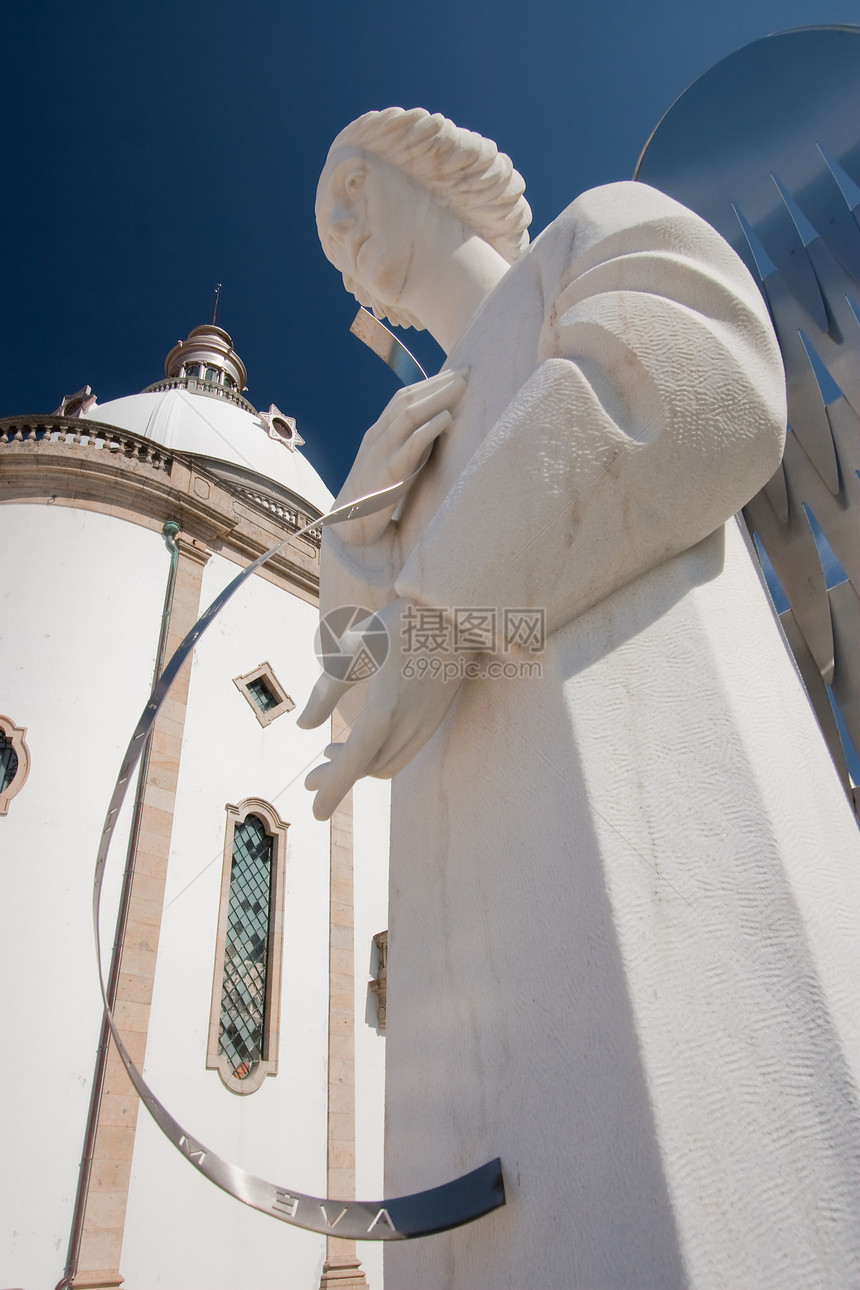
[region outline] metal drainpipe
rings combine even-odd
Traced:
[[[76,1274],[82,1239],[85,1208],[92,1168],[94,1147],[110,1045],[110,1033],[107,1021],[103,1016],[95,1066],[66,1263],[64,1273],[54,1290],[67,1290]],[[152,733],[147,738],[142,757],[135,794],[131,827],[118,910],[106,992],[111,1011],[115,1005],[120,973],[121,955],[128,917],[137,845],[139,837],[145,788],[148,774]],[[163,670],[180,553],[175,540],[181,530],[181,524],[169,519],[163,524],[162,535],[170,555],[170,560],[153,675],[153,686]]]

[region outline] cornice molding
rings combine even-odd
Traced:
[[[306,513],[279,495],[275,484],[270,493],[254,478],[247,485],[222,479],[197,463],[192,454],[175,452],[133,433],[81,418],[27,416],[0,419],[0,503],[18,502],[51,503],[107,513],[158,530],[168,518],[180,522],[184,536],[193,538],[243,565],[317,517],[318,512],[309,506]],[[320,538],[313,532],[271,560],[261,572],[263,576],[314,603],[318,598]]]

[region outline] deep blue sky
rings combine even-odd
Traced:
[[[318,247],[313,217],[315,183],[334,133],[362,111],[391,104],[427,106],[495,139],[525,176],[537,233],[582,189],[630,175],[642,145],[664,111],[690,82],[731,51],[773,31],[814,24],[860,22],[857,0],[657,0],[609,0],[604,4],[512,3],[359,4],[338,0],[316,5],[270,0],[195,5],[160,0],[12,0],[4,8],[4,102],[6,110],[2,333],[3,395],[0,413],[50,412],[66,394],[89,382],[101,401],[139,390],[162,376],[164,356],[178,338],[211,316],[214,282],[224,283],[218,322],[229,330],[249,372],[249,399],[263,409],[273,401],[298,420],[307,456],[336,490],[362,433],[396,388],[395,378],[347,330],[356,307]]]

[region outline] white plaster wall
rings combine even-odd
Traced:
[[[356,1198],[374,1200],[384,1197],[383,1159],[384,1133],[385,1034],[377,1029],[377,1000],[367,984],[376,974],[377,962],[372,936],[388,927],[388,874],[390,782],[365,777],[353,789],[354,833],[355,973],[356,1018],[355,1057]],[[362,1242],[357,1246],[370,1290],[383,1290],[383,1248],[380,1242]]]
[[[188,1130],[217,1153],[257,1175],[310,1194],[325,1195],[328,950],[329,826],[315,821],[303,779],[331,737],[325,731],[301,732],[294,723],[319,672],[313,649],[317,610],[258,577],[245,586],[200,641],[194,659],[145,1071],[157,1095]],[[122,1267],[128,1290],[205,1285],[213,1290],[251,1283],[259,1290],[318,1287],[325,1240],[260,1215],[220,1192],[189,1165],[140,1112]],[[224,805],[254,796],[268,801],[288,824],[279,1071],[250,1096],[233,1095],[205,1065],[226,819]],[[263,729],[232,680],[266,660],[298,707]],[[205,607],[238,569],[216,554],[205,568],[201,606]]]
[[[122,755],[151,685],[169,558],[160,535],[110,516],[55,505],[11,504],[0,506],[0,547],[5,553],[0,594],[0,709],[26,731],[32,762],[29,778],[0,821],[0,971],[3,983],[2,1028],[5,1053],[0,1080],[5,1110],[0,1175],[0,1283],[32,1288],[55,1285],[64,1267],[101,1017],[91,922],[93,868],[104,815]],[[124,861],[128,824],[118,827],[109,868],[103,942],[112,939],[115,896]]]

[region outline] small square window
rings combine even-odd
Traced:
[[[262,712],[267,712],[278,705],[278,699],[262,677],[260,677],[247,683],[246,689]]]
[[[246,699],[261,725],[265,727],[283,713],[293,710],[295,703],[280,684],[275,676],[270,664],[266,661],[250,672],[234,679],[234,683]]]

